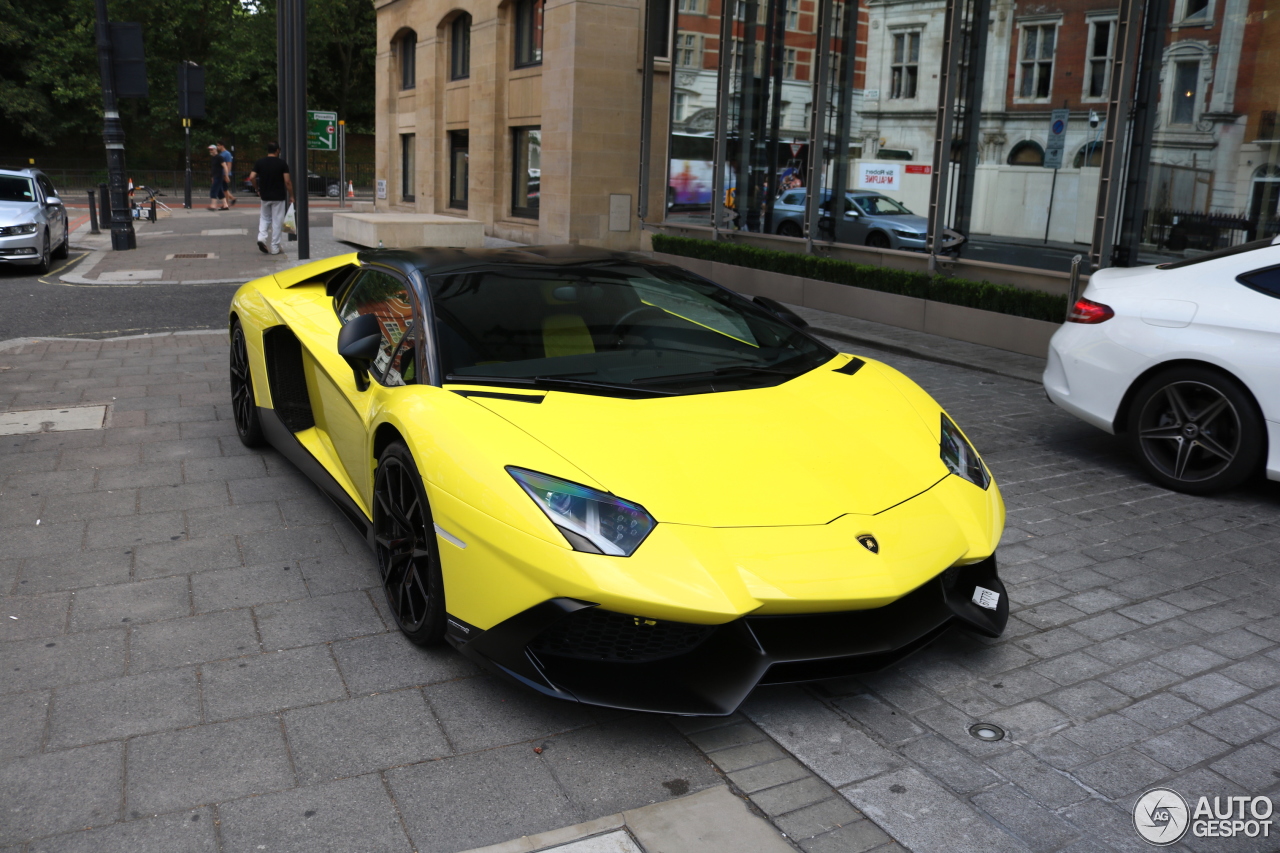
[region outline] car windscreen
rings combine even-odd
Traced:
[[[858,205],[869,215],[877,216],[894,215],[911,215],[911,211],[892,199],[882,196],[862,196],[856,198]]]
[[[834,352],[748,300],[680,270],[624,264],[586,267],[505,267],[430,278],[442,369],[447,381],[539,385],[552,389],[631,396],[735,390],[777,384],[811,370],[834,356]]]
[[[35,202],[34,189],[30,178],[6,175],[0,175],[0,201],[19,202]]]
[[[1157,265],[1158,270],[1177,269],[1221,258],[1265,248],[1273,245],[1273,238],[1265,238],[1210,252],[1190,258]]]

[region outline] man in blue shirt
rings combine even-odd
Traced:
[[[218,155],[225,164],[224,173],[224,188],[225,198],[229,206],[234,206],[237,201],[232,192],[234,184],[233,177],[233,165],[234,157],[231,151],[227,149],[225,145],[221,140],[216,143]]]

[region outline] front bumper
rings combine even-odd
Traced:
[[[29,264],[38,264],[42,259],[43,236],[38,231],[30,234],[6,236],[0,237],[0,263]]]
[[[550,599],[483,631],[450,617],[448,637],[463,653],[485,667],[548,695],[593,705],[681,715],[727,715],[733,713],[755,686],[827,679],[884,669],[925,646],[954,624],[991,638],[1001,634],[1008,620],[1008,599],[992,556],[980,562],[951,568],[894,602],[874,609],[829,613],[742,617],[724,624],[709,626],[652,620],[601,610],[591,603],[565,598]],[[995,610],[981,608],[971,600],[978,585],[1000,594]]]

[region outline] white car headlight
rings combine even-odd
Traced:
[[[631,556],[656,525],[656,521],[640,506],[607,493],[575,483],[513,466],[507,466],[507,470],[561,532],[574,550],[617,556]]]
[[[985,490],[990,485],[990,475],[981,459],[950,418],[945,413],[941,415],[941,433],[940,456],[947,468],[953,473]]]
[[[34,223],[28,223],[19,225],[0,227],[0,236],[11,236],[35,233],[38,229],[38,225]]]

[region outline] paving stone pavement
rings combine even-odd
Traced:
[[[982,450],[1006,497],[1010,523],[999,555],[1014,614],[1004,638],[989,642],[956,631],[891,671],[864,678],[758,691],[734,718],[675,722],[555,703],[491,680],[451,651],[420,651],[389,629],[371,555],[329,503],[279,455],[243,449],[229,419],[225,339],[217,334],[113,341],[33,343],[0,354],[0,409],[110,402],[111,426],[100,431],[0,438],[0,850],[252,850],[268,839],[272,850],[459,850],[560,827],[728,782],[805,850],[1101,851],[1146,849],[1130,825],[1133,799],[1153,784],[1167,784],[1187,796],[1276,793],[1280,788],[1280,605],[1276,595],[1280,487],[1263,483],[1214,499],[1184,497],[1146,485],[1115,441],[1055,409],[1030,382],[884,353],[938,398]],[[1276,850],[1274,841],[1187,840],[1187,850]],[[979,720],[1006,727],[1007,739],[988,745],[966,733]]]

